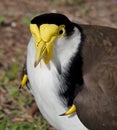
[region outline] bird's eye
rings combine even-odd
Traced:
[[[58,34],[61,35],[62,35],[64,31],[63,30],[62,28],[61,30],[59,30]]]
[[[59,28],[58,32],[58,36],[61,36],[59,37],[64,36],[65,32],[65,26],[63,25],[62,24]]]

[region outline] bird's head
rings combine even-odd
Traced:
[[[36,67],[42,58],[43,58],[46,64],[48,64],[52,57],[53,53],[53,47],[56,39],[60,38],[65,37],[71,34],[74,27],[70,20],[65,16],[61,14],[49,13],[50,14],[45,14],[38,16],[37,16],[33,19],[32,20],[30,26],[30,30],[34,39],[35,49],[36,47],[35,61],[34,66]]]

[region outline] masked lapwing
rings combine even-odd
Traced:
[[[30,29],[32,36],[28,45],[27,54],[26,68],[27,71],[22,80],[20,87],[23,87],[28,78],[30,84],[30,88],[38,106],[40,111],[44,117],[52,126],[58,130],[88,130],[86,129],[95,130],[117,130],[117,29],[106,27],[90,25],[82,25],[72,22],[65,16],[61,14],[54,13],[50,13],[37,16],[31,20]]]

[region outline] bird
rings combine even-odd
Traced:
[[[78,24],[72,21],[66,16],[62,14],[58,13],[47,13],[36,16],[32,19],[30,25],[30,30],[32,35],[27,48],[27,55],[24,75],[20,84],[21,89],[27,82],[30,90],[34,97],[38,107],[43,116],[55,129],[60,130],[117,130],[117,41],[117,29],[114,28],[95,25],[88,25]]]

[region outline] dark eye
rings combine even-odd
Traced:
[[[65,26],[64,25],[60,25],[58,31],[58,37],[63,37],[65,34]]]
[[[60,34],[58,35],[62,35],[64,32],[62,28],[61,31],[60,29],[58,33]]]

